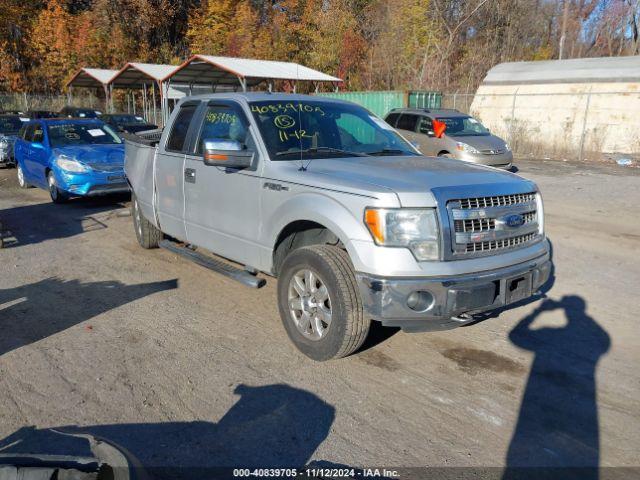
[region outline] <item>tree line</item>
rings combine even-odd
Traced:
[[[640,0],[15,0],[1,0],[0,5],[0,91],[59,93],[68,79],[79,67],[118,68],[128,61],[178,64],[193,53],[294,61],[344,79],[344,89],[434,89],[446,91],[473,91],[490,68],[499,62],[511,61],[640,54]]]

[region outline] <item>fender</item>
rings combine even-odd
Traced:
[[[315,222],[324,226],[333,232],[344,245],[353,262],[357,263],[358,256],[352,240],[368,241],[372,243],[372,238],[365,225],[362,217],[356,217],[351,211],[361,211],[363,216],[365,207],[376,202],[369,198],[361,198],[362,209],[348,208],[337,200],[334,191],[331,197],[321,192],[306,192],[294,196],[278,206],[269,217],[264,220],[261,236],[261,243],[269,246],[269,250],[263,253],[269,258],[263,258],[263,265],[271,272],[273,265],[273,250],[279,235],[286,226],[293,222],[303,220]],[[357,196],[347,195],[350,202],[359,201]]]

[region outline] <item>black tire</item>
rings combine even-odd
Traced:
[[[288,336],[297,348],[307,356],[317,361],[346,357],[360,348],[367,336],[371,322],[364,314],[362,303],[353,268],[347,253],[339,247],[326,245],[317,245],[296,249],[285,258],[278,281],[278,302],[281,318]],[[313,340],[304,335],[297,327],[289,305],[290,288],[294,288],[291,283],[294,276],[304,270],[311,270],[327,288],[330,304],[331,322],[321,338]]]
[[[57,187],[55,180],[54,174],[50,171],[47,176],[47,183],[49,187],[49,191],[51,199],[54,203],[59,204],[65,203],[69,200],[69,196],[64,192]]]
[[[137,240],[141,247],[147,249],[158,248],[159,243],[162,239],[162,232],[144,217],[139,207],[136,196],[132,192],[131,199],[131,215],[133,219],[134,228]]]
[[[29,183],[27,183],[25,178],[24,177],[24,173],[19,163],[16,164],[17,169],[16,176],[17,174],[18,184],[20,188],[27,189],[31,187]]]

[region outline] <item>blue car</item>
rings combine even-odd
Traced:
[[[18,180],[20,187],[35,186],[49,190],[53,202],[62,203],[75,196],[91,196],[130,191],[124,172],[124,145],[122,140],[111,127],[96,119],[41,119],[28,122],[23,127],[14,146]]]

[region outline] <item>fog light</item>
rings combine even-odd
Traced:
[[[434,300],[433,295],[426,291],[413,291],[407,298],[407,306],[411,309],[417,312],[424,312],[428,310],[433,306]]]

